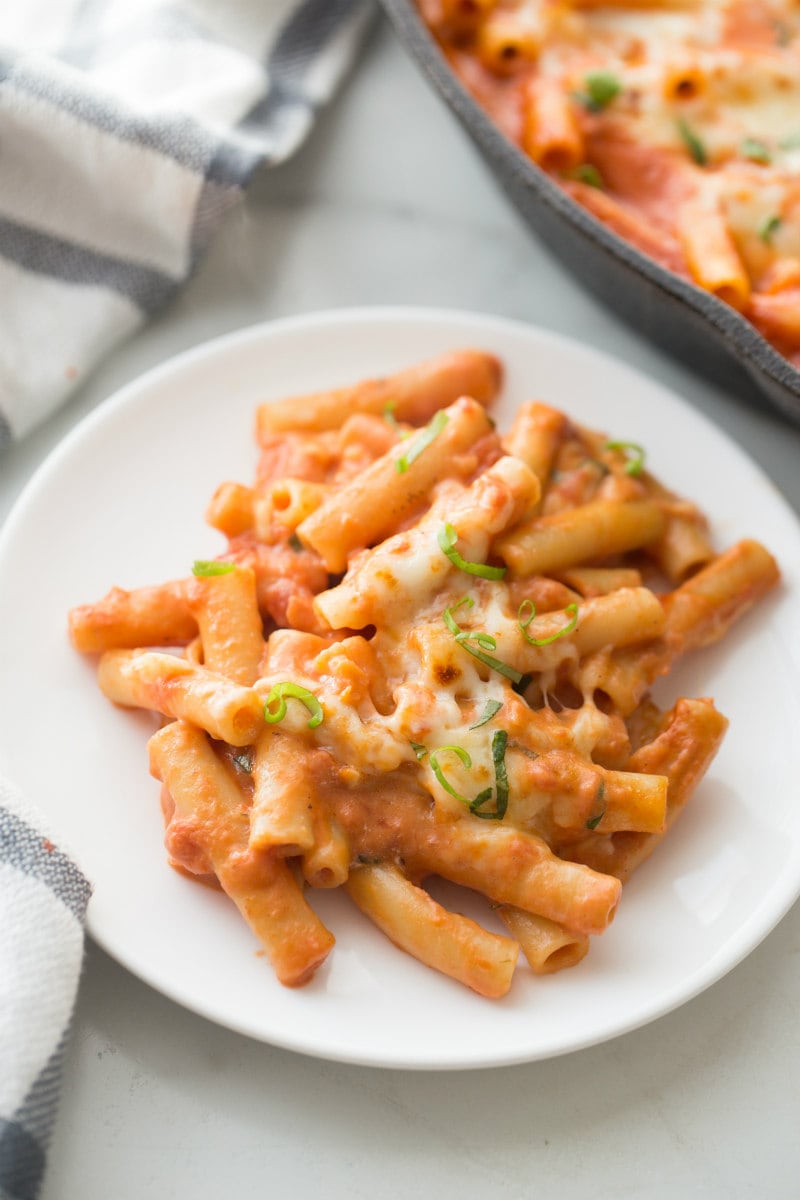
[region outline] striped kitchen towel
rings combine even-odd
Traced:
[[[239,199],[257,167],[284,161],[298,146],[349,66],[374,12],[375,0],[25,0],[1,5],[0,36],[0,446],[23,435],[52,411],[103,355],[175,294],[194,268],[225,213]]]
[[[47,1148],[55,1115],[63,1053],[72,1013],[82,958],[84,916],[91,888],[71,858],[51,840],[52,834],[14,788],[0,780],[0,1200],[33,1200],[38,1194],[45,1167]]]

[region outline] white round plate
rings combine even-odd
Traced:
[[[95,887],[87,918],[92,936],[123,965],[161,992],[206,1017],[257,1039],[326,1058],[369,1065],[414,1068],[466,1068],[529,1061],[570,1051],[619,1035],[673,1009],[721,977],[766,936],[800,892],[800,825],[796,813],[796,782],[800,772],[800,608],[797,588],[800,536],[795,518],[769,481],[740,450],[687,404],[626,366],[557,336],[521,324],[465,313],[400,309],[336,311],[248,329],[182,355],[125,388],[82,423],[41,468],[22,496],[0,539],[0,763],[61,830]],[[257,456],[251,433],[256,403],[392,371],[443,350],[468,344],[494,350],[507,364],[507,383],[496,415],[502,428],[520,401],[536,397],[563,408],[583,423],[646,446],[649,468],[709,512],[720,549],[743,535],[765,540],[784,568],[784,585],[740,622],[725,641],[684,663],[661,688],[663,702],[680,695],[712,695],[732,723],[722,749],[675,830],[625,889],[617,919],[577,968],[540,980],[520,968],[508,998],[493,1003],[424,968],[392,946],[339,893],[313,893],[312,901],[338,940],[332,955],[308,987],[290,991],[278,985],[245,924],[224,896],[175,874],[166,864],[157,783],[148,776],[145,743],[152,719],[108,705],[95,686],[94,663],[72,651],[65,629],[69,607],[100,598],[113,585],[129,587],[187,575],[193,560],[221,552],[222,537],[203,523],[204,507],[219,480],[251,481]]]

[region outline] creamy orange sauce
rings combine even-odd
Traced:
[[[567,6],[546,0],[489,0],[469,9],[433,0],[419,0],[420,10],[457,76],[502,132],[532,158],[561,187],[614,232],[671,271],[733,303],[781,353],[800,365],[800,288],[789,288],[777,298],[763,285],[775,263],[800,260],[800,14],[791,0],[701,0],[691,6],[642,6],[600,2]],[[748,173],[754,178],[750,190],[741,183]],[[722,265],[713,256],[721,252],[727,257]],[[695,238],[699,251],[687,247]]]
[[[72,632],[77,648],[102,652],[97,679],[109,701],[171,716],[149,739],[150,772],[161,782],[167,853],[175,869],[222,888],[257,935],[282,983],[295,987],[312,976],[335,941],[304,896],[305,889],[345,887],[380,928],[411,953],[487,996],[506,993],[520,943],[532,966],[549,945],[551,966],[571,966],[612,919],[621,894],[618,877],[650,850],[706,768],[725,729],[710,700],[685,702],[663,715],[646,699],[649,686],[683,652],[715,640],[779,578],[772,556],[754,541],[715,556],[696,506],[672,494],[643,468],[641,449],[579,426],[541,400],[526,405],[504,439],[475,400],[460,399],[447,406],[446,421],[470,417],[460,453],[431,452],[428,467],[391,531],[354,506],[351,470],[369,507],[379,503],[382,483],[395,487],[402,430],[370,409],[316,435],[262,422],[262,472],[289,470],[320,478],[263,478],[253,487],[226,483],[214,528],[231,533],[225,564],[196,564],[195,578],[110,596],[73,613]],[[434,875],[483,894],[509,925],[513,942],[449,913],[415,885]],[[309,551],[297,533],[309,518],[263,523],[259,515],[275,494],[328,523],[336,538],[345,519],[355,526],[355,540]],[[678,177],[639,160],[654,224]],[[800,276],[764,271],[773,295],[800,284]],[[152,650],[167,641],[187,643],[184,657]],[[382,381],[369,403],[381,402],[391,381]],[[597,127],[598,145],[619,138]]]

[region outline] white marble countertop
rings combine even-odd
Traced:
[[[760,947],[722,981],[666,1018],[601,1046],[537,1064],[459,1074],[373,1070],[327,1063],[249,1041],[185,1011],[144,985],[90,943],[80,991],[43,1200],[128,1200],[321,1193],[330,1199],[436,1195],[444,1200],[532,1196],[621,1200],[626,1197],[795,1198],[800,1190],[800,1142],[797,1133],[800,1046],[795,1000],[800,993],[800,909],[797,905]],[[175,353],[228,330],[278,316],[352,305],[408,303],[484,311],[531,321],[619,355],[687,398],[749,450],[800,511],[800,433],[770,412],[730,398],[648,345],[580,288],[528,233],[453,120],[421,80],[385,25],[380,25],[349,82],[297,159],[257,180],[243,209],[229,221],[193,282],[166,313],[104,363],[80,395],[0,462],[0,519],[39,463],[65,432],[119,386]]]

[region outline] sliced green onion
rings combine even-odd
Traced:
[[[322,723],[324,715],[323,709],[317,697],[308,689],[292,682],[282,682],[274,685],[271,689],[266,699],[264,711],[264,717],[266,722],[271,724],[278,723],[284,719],[287,710],[286,697],[298,699],[308,710],[311,714],[308,724],[308,728],[315,728]],[[278,708],[273,711],[271,705],[278,703]]]
[[[251,749],[247,751],[241,751],[233,756],[232,762],[238,771],[248,774],[252,773],[253,765],[253,753]]]
[[[616,450],[625,452],[632,451],[633,457],[628,458],[624,469],[626,474],[633,476],[638,476],[643,470],[646,453],[643,447],[639,444],[627,441],[610,441],[605,444],[605,448],[609,450]]]
[[[404,440],[411,436],[411,431],[402,429],[395,416],[395,406],[394,402],[388,402],[383,411],[383,416],[386,421],[398,434],[400,440]]]
[[[606,806],[604,801],[605,793],[605,781],[601,779],[599,785],[596,798],[596,805],[602,805],[601,811],[596,815],[587,820],[586,824],[586,828],[590,830],[595,830],[605,814],[606,810]]]
[[[448,629],[455,638],[462,643],[468,638],[475,641],[485,649],[496,649],[496,641],[491,635],[478,631],[471,633],[461,630],[452,614],[465,603],[471,609],[474,605],[474,601],[470,596],[465,596],[456,604],[445,609],[443,615],[443,619]]]
[[[774,214],[765,219],[758,231],[760,239],[767,244],[771,242],[774,234],[782,223],[782,219],[778,214]]]
[[[762,164],[769,164],[772,160],[772,155],[767,145],[763,142],[755,138],[747,137],[740,144],[740,154],[748,160]]]
[[[445,523],[437,534],[438,545],[447,558],[459,569],[469,574],[491,580],[499,580],[504,578],[507,568],[503,567],[497,567],[465,560],[455,548],[458,536],[457,532],[451,523]]]
[[[427,747],[422,744],[411,741],[409,742],[418,760],[421,760],[428,752]]]
[[[701,166],[707,165],[708,157],[706,149],[703,143],[695,132],[693,131],[684,118],[680,118],[677,122],[677,129],[691,157],[695,163]]]
[[[489,667],[516,683],[522,679],[522,673],[515,668],[473,647],[468,644],[469,634],[461,634],[457,640],[469,653]]]
[[[482,716],[468,729],[473,730],[481,727],[490,721],[502,707],[502,702],[492,699],[487,700]]]
[[[588,163],[583,163],[572,169],[569,173],[569,177],[592,187],[603,190],[605,183],[603,178],[598,168],[592,164]]]
[[[439,754],[449,752],[455,754],[465,768],[470,769],[472,765],[471,757],[464,748],[456,745],[442,747],[431,753],[429,763],[441,786],[453,797],[466,805],[473,814],[485,819],[502,819],[506,812],[508,800],[508,781],[505,763],[505,752],[509,735],[503,730],[497,730],[493,736],[492,745],[492,753],[495,770],[496,809],[491,812],[480,812],[480,807],[492,798],[493,792],[491,787],[484,789],[471,801],[457,791],[446,778],[437,758]]]
[[[410,446],[406,452],[395,461],[395,468],[398,473],[405,473],[409,467],[438,436],[442,431],[450,419],[444,410],[439,410]]]
[[[455,639],[464,649],[483,663],[516,683],[522,679],[522,673],[511,666],[483,652],[496,649],[496,639],[487,633],[478,632],[462,631],[451,614],[465,602],[470,608],[475,604],[471,597],[465,596],[456,604],[444,610],[443,619],[448,629],[453,635]],[[469,641],[475,641],[480,649],[470,645]]]
[[[235,564],[226,562],[203,560],[195,560],[192,569],[193,575],[197,577],[210,577],[228,574],[236,569]]]
[[[612,73],[604,71],[598,71],[587,74],[584,78],[585,91],[575,94],[575,99],[590,111],[596,112],[602,111],[618,96],[622,89],[622,84]]]
[[[495,772],[495,784],[496,806],[494,811],[488,812],[479,811],[480,806],[491,796],[491,788],[481,793],[470,803],[470,809],[474,815],[486,819],[502,820],[507,810],[509,794],[509,786],[505,758],[508,739],[508,733],[504,730],[498,730],[493,734],[492,745],[492,755]]]
[[[520,630],[528,643],[533,646],[542,647],[550,644],[569,633],[576,627],[578,619],[578,603],[571,603],[564,609],[565,615],[571,614],[571,618],[566,626],[554,634],[544,638],[535,638],[530,636],[527,630],[536,613],[536,607],[530,599],[524,599],[520,605],[518,611],[518,623]],[[523,610],[528,606],[525,617],[522,616]]]
[[[536,607],[533,601],[526,597],[520,604],[518,610],[518,623],[524,634],[536,614]],[[523,610],[527,612],[523,618]]]
[[[470,596],[465,595],[455,604],[445,609],[443,615],[443,619],[449,631],[456,637],[461,634],[461,630],[452,614],[465,603],[469,609],[474,606],[474,601]]]
[[[439,754],[449,752],[454,753],[459,759],[465,768],[470,769],[472,765],[471,757],[463,747],[453,745],[440,748],[430,754],[429,763],[434,774],[442,787],[451,795],[468,806],[471,802],[460,793],[448,782],[438,761]]]

